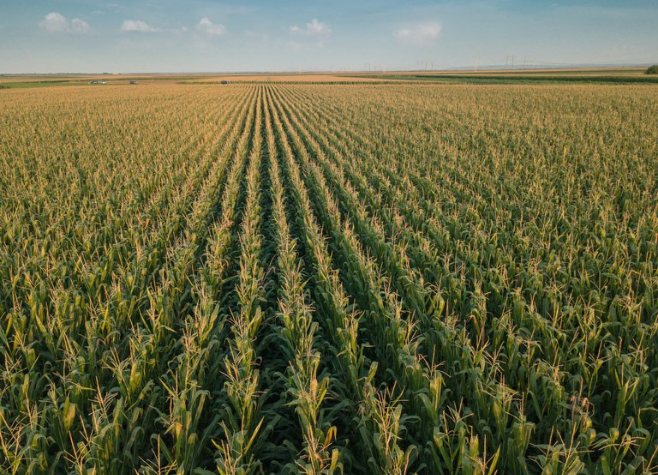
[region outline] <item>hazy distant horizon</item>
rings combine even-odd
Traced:
[[[602,70],[618,68],[625,69],[636,69],[645,68],[655,63],[649,62],[638,64],[610,64],[606,65],[596,64],[587,64],[563,66],[539,65],[532,67],[516,67],[512,68],[501,65],[483,65],[476,70],[471,66],[436,69],[410,69],[366,70],[360,69],[346,70],[261,70],[239,71],[135,71],[117,72],[99,71],[71,72],[59,71],[44,73],[21,72],[5,73],[0,73],[3,77],[14,76],[90,76],[97,75],[120,76],[143,75],[251,75],[260,75],[271,74],[276,75],[333,74],[356,73],[365,74],[374,73],[426,72],[467,72],[506,71],[510,72],[519,71],[548,70],[560,71],[577,70]]]

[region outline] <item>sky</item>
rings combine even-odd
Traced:
[[[0,0],[0,74],[33,73],[89,73],[303,71],[435,69],[487,67],[609,65],[658,63],[658,0],[462,0],[458,1],[424,0],[268,0],[130,0]]]

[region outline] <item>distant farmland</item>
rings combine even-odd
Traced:
[[[442,84],[434,80],[367,84],[240,83],[247,75],[228,85],[152,81],[132,87],[79,85],[0,91],[0,442],[0,472],[11,474],[410,474],[636,474],[658,472],[658,118],[658,87],[650,84]],[[203,76],[179,81],[220,81]]]

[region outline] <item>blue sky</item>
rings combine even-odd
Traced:
[[[98,0],[2,0],[0,7],[0,73],[111,72],[197,72],[402,69],[519,65],[640,64],[658,62],[658,0],[591,0],[573,1],[559,0],[399,1],[389,0],[223,1],[201,0],[114,0],[110,2]]]

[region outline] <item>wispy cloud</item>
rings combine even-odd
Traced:
[[[270,37],[268,34],[260,33],[250,30],[244,30],[244,35],[248,38],[260,40],[264,42],[265,42],[269,41]]]
[[[405,28],[401,28],[394,32],[393,36],[403,41],[418,44],[426,44],[435,41],[439,38],[442,28],[440,23],[434,22],[429,23],[423,23]]]
[[[57,12],[53,12],[46,15],[43,20],[39,23],[39,27],[44,31],[51,33],[59,33],[64,34],[66,33],[81,34],[89,32],[91,29],[90,25],[85,21],[78,18],[74,18],[70,21],[63,15]]]
[[[158,29],[153,27],[144,21],[138,20],[125,20],[122,25],[121,28],[122,31],[135,32],[147,33],[151,33],[159,31]]]
[[[306,24],[305,27],[294,26],[290,26],[289,29],[292,33],[310,36],[321,37],[330,35],[332,31],[330,27],[325,23],[321,22],[313,18],[311,22]]]
[[[290,26],[289,28],[290,34],[300,39],[300,41],[294,40],[287,42],[288,46],[294,49],[301,49],[309,46],[323,48],[325,45],[325,41],[330,37],[332,30],[329,25],[313,18],[310,23],[306,23],[304,27],[296,26]]]
[[[199,32],[209,36],[221,36],[227,34],[227,28],[222,24],[214,24],[211,20],[204,16],[197,25],[195,29]]]

